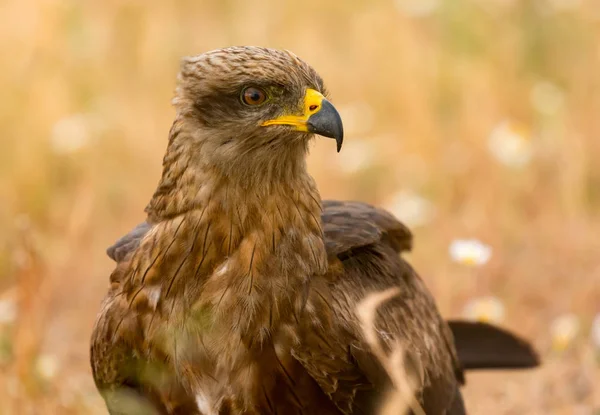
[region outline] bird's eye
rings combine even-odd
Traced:
[[[256,87],[248,87],[243,90],[242,95],[242,100],[245,104],[249,105],[254,106],[262,104],[266,100],[267,96],[264,90]]]

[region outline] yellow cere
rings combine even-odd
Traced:
[[[321,108],[324,97],[320,92],[310,88],[306,90],[304,98],[304,109],[302,115],[283,115],[275,119],[269,120],[261,124],[262,126],[277,125],[289,125],[295,127],[296,130],[306,132],[308,131],[307,124],[308,118],[312,115],[318,112]]]

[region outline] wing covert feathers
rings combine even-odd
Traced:
[[[322,219],[327,251],[329,255],[345,256],[350,250],[378,242],[382,239],[387,243],[397,252],[410,250],[412,246],[412,235],[409,229],[386,211],[361,202],[324,200],[323,205]]]

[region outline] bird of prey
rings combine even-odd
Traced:
[[[322,201],[314,181],[308,173],[305,160],[310,140],[316,135],[335,138],[339,152],[343,139],[342,120],[328,97],[321,78],[314,69],[291,52],[257,47],[230,47],[183,59],[174,101],[177,116],[170,131],[161,180],[146,209],[147,219],[107,251],[117,263],[92,334],[91,361],[93,376],[111,414],[137,413],[222,415],[231,414],[374,414],[391,387],[390,378],[371,350],[357,315],[357,306],[367,295],[397,286],[399,294],[376,310],[375,328],[386,351],[397,341],[404,345],[406,374],[415,382],[415,399],[427,415],[465,413],[460,391],[464,369],[494,367],[529,367],[538,364],[534,351],[519,338],[488,325],[443,321],[424,283],[399,253],[412,247],[410,231],[386,211],[358,202]]]

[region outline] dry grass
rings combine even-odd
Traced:
[[[338,156],[329,140],[316,140],[309,164],[325,198],[358,199],[386,206],[402,188],[411,190],[432,202],[426,222],[415,228],[416,247],[411,259],[434,293],[445,316],[457,316],[470,298],[491,294],[501,299],[506,309],[504,325],[532,339],[544,357],[545,366],[532,372],[469,374],[465,395],[472,414],[591,414],[600,407],[598,354],[588,337],[591,320],[600,310],[600,80],[600,4],[595,0],[422,0],[397,0],[404,5],[438,5],[430,15],[408,16],[391,1],[318,1],[289,2],[225,0],[160,2],[155,0],[105,1],[9,0],[0,5],[0,46],[4,60],[0,68],[2,149],[0,163],[0,299],[12,298],[19,304],[15,322],[0,322],[0,413],[106,413],[88,372],[88,338],[112,266],[103,249],[143,218],[143,209],[159,178],[162,155],[173,112],[169,104],[180,57],[231,44],[256,44],[291,49],[319,69],[337,106],[346,110],[347,146]],[[491,131],[507,119],[530,136],[531,160],[520,168],[499,163],[487,148]],[[469,269],[452,263],[447,253],[449,242],[460,237],[476,237],[493,247],[492,259],[482,267]],[[569,311],[580,317],[581,330],[566,352],[552,352],[549,328],[554,318]]]
[[[409,409],[414,415],[425,415],[424,410],[415,398],[415,391],[419,386],[419,380],[410,376],[405,368],[405,351],[399,339],[394,339],[390,352],[386,353],[375,325],[377,310],[382,304],[396,296],[400,293],[399,288],[391,288],[384,291],[371,294],[361,301],[357,309],[357,313],[365,339],[372,352],[382,365],[392,382],[393,387],[379,409],[378,415],[395,415],[408,413]]]

